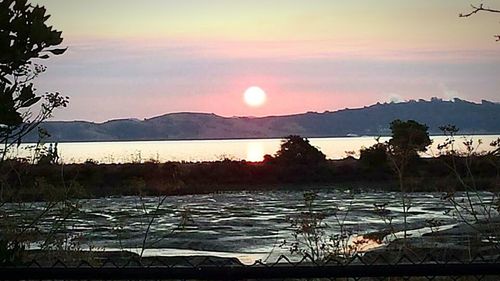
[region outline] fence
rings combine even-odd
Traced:
[[[429,255],[417,259],[406,255],[402,255],[389,261],[383,256],[355,256],[349,259],[333,259],[320,263],[312,261],[306,257],[299,261],[293,261],[284,256],[279,257],[278,261],[271,263],[265,263],[258,261],[251,265],[245,265],[234,259],[226,259],[213,257],[137,258],[124,259],[108,258],[98,258],[91,261],[79,260],[66,261],[58,259],[51,261],[46,259],[41,263],[35,260],[18,265],[8,265],[0,266],[0,280],[7,280],[62,280],[66,279],[77,280],[224,280],[259,280],[272,279],[276,280],[319,279],[335,280],[340,278],[344,280],[500,280],[500,254],[494,258],[479,256],[464,261],[450,256],[445,262]]]

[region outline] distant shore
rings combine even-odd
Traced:
[[[494,102],[484,101],[476,103],[458,99],[447,101],[435,98],[428,101],[424,100],[389,103],[380,103],[358,108],[319,112],[309,112],[277,116],[253,117],[225,117],[210,113],[183,112],[169,113],[145,119],[116,119],[103,122],[79,121],[46,121],[42,125],[50,134],[48,141],[52,142],[79,141],[152,140],[187,140],[275,138],[281,138],[288,135],[299,135],[310,138],[323,137],[342,137],[351,135],[384,136],[390,134],[389,123],[397,118],[416,121],[427,125],[431,134],[438,134],[442,131],[438,128],[447,124],[452,124],[459,128],[461,134],[500,134],[500,125],[494,121],[500,119],[500,104]],[[22,140],[33,142],[38,141],[38,134],[34,132]]]
[[[242,140],[282,140],[284,136],[278,136],[274,137],[239,137],[223,138],[225,137],[217,138],[161,138],[130,139],[108,140],[73,140],[69,141],[65,140],[59,141],[50,140],[46,143],[100,143],[98,142],[107,143],[130,142],[152,142],[175,141],[219,141]],[[368,135],[352,136],[342,135],[322,136],[314,137],[316,136],[306,137],[309,139],[318,139],[341,138],[367,138],[386,137],[390,137],[390,134],[386,134],[384,135]],[[481,134],[468,134],[463,136],[491,136],[500,135],[497,133],[485,134],[479,133]],[[26,142],[22,144],[29,145],[35,145],[37,142]],[[443,135],[431,135],[431,137],[441,136]]]
[[[271,137],[231,137],[209,138],[155,138],[133,139],[123,139],[101,140],[61,140],[61,141],[50,139],[45,143],[118,143],[123,142],[127,143],[132,142],[143,142],[184,141],[219,141],[242,140],[282,140],[284,136],[273,136]],[[329,139],[334,138],[338,139],[345,138],[379,138],[377,137],[386,138],[392,137],[390,133],[375,135],[332,135],[310,136],[306,136],[309,140],[320,139]],[[482,132],[478,133],[470,132],[472,133],[460,132],[462,133],[456,137],[479,136],[495,136],[500,135],[500,132]],[[36,145],[35,140],[30,142],[22,142],[26,145]],[[430,137],[442,137],[444,134],[431,134]]]

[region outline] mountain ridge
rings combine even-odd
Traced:
[[[224,117],[213,113],[185,112],[169,113],[141,120],[132,118],[122,119],[114,119],[99,123],[88,121],[49,121],[42,124],[52,136],[47,140],[60,142],[79,141],[159,140],[210,139],[259,138],[277,138],[292,134],[296,134],[308,137],[327,137],[359,135],[386,135],[390,134],[389,123],[395,119],[412,119],[428,125],[430,132],[434,134],[439,133],[439,126],[452,123],[461,129],[460,133],[469,134],[500,134],[500,103],[482,100],[480,104],[456,98],[451,101],[446,101],[436,98],[430,100],[412,100],[405,102],[378,103],[360,108],[348,108],[335,111],[315,112],[273,116],[255,117],[246,116]],[[24,141],[36,141],[36,134],[31,134]]]

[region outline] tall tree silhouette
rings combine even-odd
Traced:
[[[415,159],[419,157],[418,152],[425,152],[427,148],[432,142],[429,136],[427,125],[419,123],[413,120],[402,121],[398,119],[390,122],[390,127],[392,134],[391,139],[387,142],[388,148],[388,156],[392,163],[393,168],[397,175],[401,193],[403,214],[403,220],[404,228],[403,232],[404,236],[404,245],[406,245],[407,231],[407,218],[408,212],[411,206],[411,201],[407,196],[407,187],[405,183],[406,177],[406,171],[409,164]]]
[[[1,157],[0,161],[4,160],[9,147],[15,144],[20,144],[23,137],[36,128],[43,121],[52,116],[53,111],[57,108],[67,106],[68,98],[56,93],[37,94],[32,81],[47,69],[43,65],[36,63],[37,59],[47,59],[54,55],[60,55],[66,52],[66,48],[55,48],[63,42],[62,33],[46,23],[50,16],[46,14],[46,9],[41,6],[28,4],[26,0],[2,0],[0,4],[0,142],[2,146],[0,150]],[[34,107],[38,104],[39,108]]]

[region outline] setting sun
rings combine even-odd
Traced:
[[[265,91],[261,89],[262,88],[256,86],[252,86],[247,89],[244,94],[244,100],[246,104],[253,107],[257,107],[263,105],[266,101],[266,95]]]

